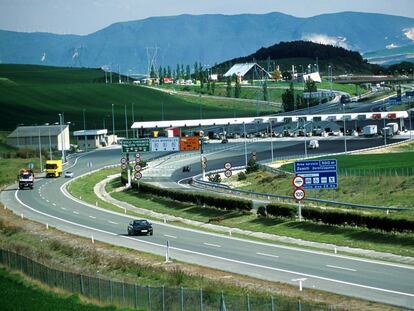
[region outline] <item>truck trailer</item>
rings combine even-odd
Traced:
[[[377,135],[378,129],[377,130],[377,125],[368,125],[363,127],[363,135],[366,137],[371,137]]]

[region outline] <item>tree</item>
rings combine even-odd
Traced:
[[[251,158],[248,162],[247,164],[246,173],[247,174],[258,171],[259,170],[259,166],[253,158]]]
[[[214,174],[214,175],[212,174],[208,175],[208,178],[210,182],[219,183],[221,182],[221,178],[220,174],[216,173],[218,174]]]
[[[286,71],[282,73],[282,75],[283,79],[288,81],[292,80],[292,74],[290,72]]]
[[[164,79],[163,70],[161,66],[160,66],[158,71],[159,83],[160,85],[163,84],[163,77]]]
[[[312,92],[317,92],[317,88],[315,80],[314,82],[311,78],[308,78],[306,81],[305,86],[305,90],[303,91],[311,93]]]
[[[196,61],[194,64],[194,78],[197,79],[199,75],[199,71],[198,64]]]
[[[207,80],[207,92],[210,92],[211,88],[210,80]]]
[[[211,85],[211,92],[213,96],[215,92],[215,81],[213,81]]]
[[[191,74],[190,65],[187,65],[186,68],[186,75],[185,79],[187,80],[191,79]]]
[[[239,79],[236,79],[235,90],[235,96],[233,97],[237,98],[240,98],[241,92],[241,87]]]
[[[285,112],[292,111],[294,110],[295,99],[294,98],[295,94],[294,93],[293,83],[290,83],[290,85],[289,89],[284,90],[286,91],[282,94],[282,99],[283,107]]]
[[[150,74],[150,78],[156,78],[157,76],[153,65],[151,65]]]
[[[172,75],[170,66],[167,66],[167,75],[166,76],[170,78],[172,78]]]
[[[278,70],[277,69],[275,70],[271,73],[273,79],[277,80],[275,81],[281,80],[282,76],[282,73]]]
[[[226,93],[227,98],[228,97],[231,97],[231,88],[232,90],[231,83],[231,78],[229,77],[227,77]]]
[[[176,79],[181,79],[181,73],[180,66],[181,65],[177,64],[176,71]]]

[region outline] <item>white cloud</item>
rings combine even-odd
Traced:
[[[414,27],[410,27],[412,28],[407,28],[403,29],[404,35],[409,39],[413,41],[414,41]]]
[[[350,48],[346,42],[346,38],[344,37],[335,37],[322,34],[304,34],[306,35],[302,35],[302,39],[308,41],[321,44],[330,45],[341,47],[348,49]]]
[[[395,43],[390,43],[392,44],[386,45],[387,50],[388,49],[393,49],[398,47],[398,45],[393,44]]]

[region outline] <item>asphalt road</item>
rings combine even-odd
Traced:
[[[165,256],[166,240],[170,241],[170,253],[172,258],[179,260],[268,280],[296,284],[300,278],[305,278],[304,287],[313,288],[401,306],[408,308],[414,306],[414,267],[327,253],[252,241],[194,230],[182,228],[154,221],[154,236],[130,237],[126,236],[126,227],[130,217],[103,210],[83,203],[76,199],[72,199],[63,189],[68,180],[63,178],[57,179],[38,179],[33,190],[17,190],[12,187],[1,193],[1,201],[15,213],[77,235],[89,237],[106,242]],[[108,149],[90,153],[75,159],[71,159],[69,166],[74,165],[71,169],[78,176],[88,171],[87,162],[93,162],[93,169],[119,162],[120,149]],[[214,152],[209,163],[209,170],[223,165],[223,157],[235,164],[244,164],[244,155],[239,155],[245,144],[234,145],[228,144],[235,149]],[[302,143],[287,142],[274,151],[279,155],[300,152]],[[341,151],[343,141],[321,142],[321,150]],[[249,150],[257,150],[258,159],[264,159],[270,152],[265,150],[267,144],[249,144]],[[380,140],[361,140],[349,141],[349,150],[361,146],[380,144]],[[183,173],[179,170],[173,174],[174,179],[179,179]],[[152,154],[146,154],[144,158],[150,158]]]

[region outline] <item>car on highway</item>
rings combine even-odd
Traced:
[[[182,172],[190,172],[191,170],[191,166],[185,166],[182,168]]]
[[[130,222],[128,225],[127,231],[128,235],[135,235],[139,234],[148,235],[148,234],[152,236],[153,234],[153,228],[151,223],[144,219],[138,219]]]
[[[74,177],[74,173],[71,171],[66,171],[64,175],[65,178],[73,178]]]
[[[222,139],[221,143],[223,144],[228,143],[228,139],[227,138],[223,138],[225,139]]]

